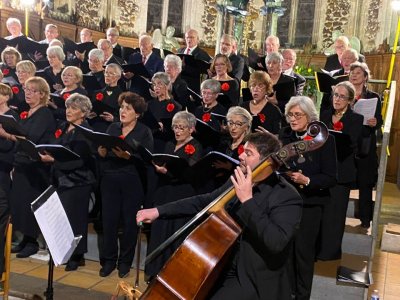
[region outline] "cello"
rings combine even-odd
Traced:
[[[241,227],[231,218],[224,208],[226,203],[230,201],[235,195],[235,190],[232,186],[227,189],[200,212],[190,221],[168,239],[157,249],[146,258],[146,263],[157,255],[177,237],[206,215],[209,215],[202,223],[193,230],[170,258],[156,277],[150,284],[140,299],[206,299],[228,260],[232,249],[242,231]],[[262,161],[252,172],[252,180],[253,184],[263,181],[288,159],[319,148],[324,144],[328,137],[328,130],[322,122],[311,122],[307,129],[307,135],[311,138],[286,145],[277,152],[270,155]]]

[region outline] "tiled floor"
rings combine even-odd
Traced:
[[[372,272],[374,280],[374,284],[370,288],[370,294],[373,289],[378,289],[381,297],[380,300],[391,300],[400,299],[400,254],[391,253],[380,251],[380,244],[378,241],[373,264]],[[110,295],[114,293],[118,284],[121,280],[115,270],[108,278],[103,278],[98,275],[100,267],[98,262],[86,261],[86,266],[74,272],[65,272],[63,266],[55,268],[54,277],[54,281],[63,284],[82,288],[91,291],[96,291],[105,293]],[[13,273],[22,274],[38,278],[47,279],[48,268],[45,262],[31,258],[23,259],[16,259],[13,254],[11,264],[11,270]],[[389,208],[389,212],[392,218],[397,216],[400,225],[400,195],[399,191],[395,185],[387,183],[384,190],[384,198],[382,210]],[[316,267],[318,272],[328,274],[336,271],[337,261],[325,263]],[[354,265],[356,270],[361,268],[367,263],[358,261],[354,261],[350,255],[343,258],[343,259]],[[122,279],[133,287],[136,276],[135,270],[132,269],[129,277]],[[146,287],[143,278],[143,272],[140,271],[139,290],[143,291]],[[361,230],[359,226],[350,224],[353,230]],[[11,289],[14,288],[11,281]]]

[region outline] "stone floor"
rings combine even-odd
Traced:
[[[115,293],[117,285],[121,280],[115,270],[108,278],[103,278],[98,275],[100,267],[98,262],[86,260],[86,266],[80,268],[74,272],[65,272],[63,266],[55,268],[54,275],[54,299],[71,299],[78,300],[83,299],[110,299],[112,294]],[[16,259],[14,254],[11,261],[11,294],[9,295],[25,299],[31,299],[34,294],[42,296],[47,286],[48,267],[45,261],[33,258],[21,259]],[[380,243],[378,241],[373,264],[372,272],[374,280],[374,284],[370,287],[370,291],[378,288],[380,295],[380,300],[391,300],[400,299],[400,254],[384,252],[379,249]],[[384,190],[384,199],[382,207],[382,215],[381,222],[390,219],[390,221],[400,224],[400,192],[395,184],[386,183]],[[332,262],[318,263],[316,266],[316,272],[336,272],[337,262]],[[136,278],[136,271],[132,269],[129,277],[122,279],[127,283],[133,286]],[[143,277],[143,272],[139,271],[139,290],[143,291],[146,287]],[[361,230],[358,224],[347,224],[355,230]],[[351,261],[353,257],[344,257],[344,259]],[[363,263],[362,261],[359,262],[353,261],[354,264]]]

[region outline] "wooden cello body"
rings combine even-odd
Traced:
[[[140,298],[153,300],[192,299],[200,300],[206,299],[229,259],[233,247],[242,231],[240,227],[229,215],[224,208],[225,204],[235,196],[235,191],[232,186],[206,207],[199,215],[206,213],[210,216],[192,231],[168,261]],[[286,160],[292,157],[318,148],[323,145],[328,136],[328,131],[325,125],[319,122],[312,122],[308,128],[308,135],[314,139],[287,145],[278,152],[262,161],[253,172],[253,182],[257,183],[265,179],[280,165]]]

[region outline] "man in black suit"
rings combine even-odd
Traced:
[[[110,41],[106,39],[100,39],[97,44],[97,48],[103,51],[104,55],[105,62],[103,63],[106,65],[113,63],[115,63],[121,65],[125,63],[123,59],[113,54],[113,50],[112,45]]]
[[[282,69],[284,74],[290,76],[294,78],[296,83],[296,95],[299,96],[303,94],[303,90],[306,82],[306,79],[298,73],[294,72],[293,67],[295,66],[297,57],[296,52],[292,49],[286,49],[282,51],[283,60]]]
[[[244,59],[233,52],[234,38],[233,36],[227,34],[223,34],[220,41],[220,53],[226,55],[229,59],[232,66],[232,70],[229,74],[230,76],[236,78],[240,84],[240,82],[243,75],[244,63]]]
[[[51,24],[47,24],[45,27],[45,37],[47,37],[43,40],[42,40],[38,42],[44,44],[49,44],[52,40],[57,39],[59,35],[59,33],[57,25]]]
[[[122,47],[118,42],[119,37],[119,33],[118,29],[114,27],[111,27],[107,29],[106,34],[106,39],[111,43],[113,50],[113,54],[118,57],[120,58],[124,58],[122,56]]]
[[[185,34],[186,47],[178,49],[178,54],[185,54],[194,56],[195,59],[201,60],[209,62],[211,59],[207,52],[202,49],[198,46],[199,39],[197,31],[193,29],[189,29]],[[198,70],[187,65],[183,65],[183,69],[181,74],[183,79],[187,82],[189,88],[193,89],[196,93],[200,93],[200,75]]]
[[[239,242],[235,247],[229,267],[221,277],[208,299],[239,299],[243,300],[280,299],[291,299],[291,288],[288,271],[289,267],[288,262],[289,255],[292,248],[292,241],[301,218],[302,204],[302,199],[295,189],[288,182],[275,172],[257,184],[253,186],[251,178],[252,171],[262,159],[279,150],[280,144],[276,137],[269,133],[251,133],[246,139],[243,152],[240,156],[240,167],[236,168],[234,176],[220,188],[209,194],[199,195],[149,209],[139,211],[137,215],[137,222],[145,222],[150,223],[159,217],[166,218],[180,216],[190,216],[195,214],[215,199],[233,183],[236,195],[226,206],[227,210],[231,216],[243,229]]]
[[[163,72],[164,70],[163,60],[159,56],[153,52],[153,42],[151,36],[146,35],[142,35],[139,39],[139,43],[140,53],[134,53],[129,56],[128,64],[136,64],[143,63],[149,75],[150,76],[146,79],[150,81],[153,75],[157,72]],[[151,96],[149,90],[150,86],[143,78],[130,72],[124,74],[125,78],[131,81],[130,87],[130,91],[137,93],[146,99],[147,101],[151,99]]]
[[[331,71],[338,70],[342,68],[342,56],[345,50],[349,49],[350,47],[349,39],[345,36],[340,36],[335,40],[334,45],[335,51],[336,53],[329,56],[328,55],[324,69],[327,71]],[[365,58],[362,54],[358,54],[358,61],[363,62],[365,62]]]

